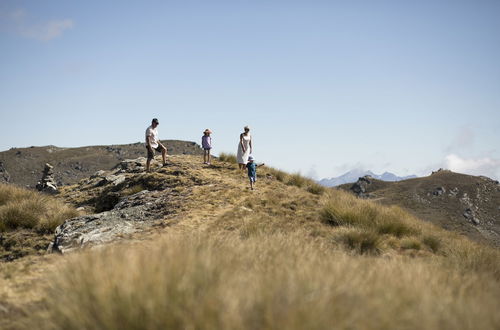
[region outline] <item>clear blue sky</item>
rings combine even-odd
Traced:
[[[252,126],[256,159],[284,169],[322,178],[339,175],[350,169],[362,167],[376,172],[391,171],[397,174],[427,174],[432,169],[448,167],[458,171],[500,177],[500,1],[473,0],[469,1],[313,1],[17,1],[1,0],[0,8],[0,150],[35,145],[75,146],[130,143],[143,140],[144,131],[154,116],[160,119],[160,138],[199,141],[204,128],[212,128],[215,152],[236,152],[238,137],[244,125]]]

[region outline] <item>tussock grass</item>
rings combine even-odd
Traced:
[[[289,174],[281,170],[276,169],[271,167],[266,167],[266,173],[278,181],[290,186],[294,186],[304,189],[312,194],[321,195],[327,191],[327,189],[313,180],[303,176],[299,173]]]
[[[350,226],[363,228],[373,230],[381,234],[387,234],[399,237],[406,235],[415,234],[420,232],[419,226],[408,213],[397,207],[390,207],[379,205],[370,201],[357,199],[356,197],[344,192],[337,191],[329,194],[320,212],[322,220],[326,223],[335,226]]]
[[[236,155],[230,153],[226,153],[222,152],[223,153],[220,153],[218,158],[219,158],[220,161],[225,162],[236,164],[237,162],[237,160]]]
[[[300,235],[256,235],[243,240],[230,235],[171,235],[142,248],[122,246],[73,256],[58,270],[58,276],[51,277],[51,283],[44,295],[42,311],[31,316],[25,327],[34,326],[39,329],[328,329],[334,327],[338,329],[462,329],[471,325],[478,329],[495,329],[500,325],[500,316],[497,311],[500,286],[489,277],[467,274],[444,268],[433,259],[354,257],[313,242],[304,242]]]
[[[414,238],[405,238],[401,243],[401,248],[406,249],[419,250],[422,248],[422,244],[421,243],[418,239]]]
[[[36,192],[10,185],[0,184],[0,231],[11,230],[19,228],[33,229],[41,233],[46,233],[51,232],[66,219],[77,216],[78,212],[73,208],[49,196]]]
[[[369,231],[352,230],[343,234],[342,237],[344,243],[348,248],[356,251],[360,254],[378,254],[380,251],[380,237],[377,233]]]
[[[438,252],[442,244],[440,240],[436,237],[431,235],[427,235],[422,238],[422,243],[429,247],[434,253]]]

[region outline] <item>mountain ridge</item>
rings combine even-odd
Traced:
[[[328,178],[324,178],[318,181],[321,185],[328,187],[333,187],[338,186],[343,184],[352,183],[356,182],[359,178],[367,175],[376,179],[384,181],[398,181],[410,179],[418,177],[416,175],[412,175],[404,176],[400,177],[395,174],[386,171],[380,175],[368,170],[355,169],[347,172],[337,177]]]

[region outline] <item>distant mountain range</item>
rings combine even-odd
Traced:
[[[332,178],[328,178],[322,179],[318,181],[321,185],[329,187],[338,186],[343,184],[357,182],[358,178],[363,176],[368,175],[376,179],[384,181],[389,181],[394,182],[408,179],[417,178],[417,176],[413,175],[401,177],[389,172],[385,172],[380,175],[376,174],[371,171],[367,170],[352,170],[340,176]]]

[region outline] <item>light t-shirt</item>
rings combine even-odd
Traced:
[[[158,148],[158,132],[157,128],[153,128],[152,126],[149,126],[146,131],[145,136],[146,134],[146,140],[151,136],[150,140],[150,144],[152,148]],[[146,143],[146,147],[147,146],[147,142]]]

